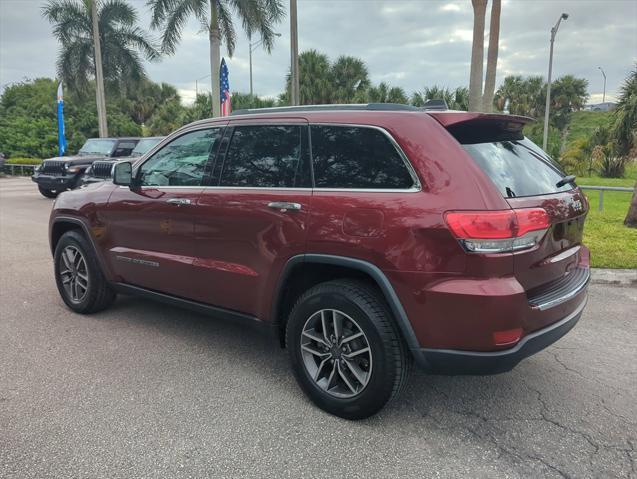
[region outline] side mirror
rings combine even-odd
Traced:
[[[112,174],[113,178],[113,183],[117,185],[126,186],[132,186],[132,167],[131,163],[127,162],[119,162],[114,165]]]

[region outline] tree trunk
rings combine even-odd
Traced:
[[[487,58],[487,64],[484,91],[483,100],[483,112],[493,112],[493,102],[495,87],[497,64],[498,56],[500,23],[501,0],[493,0],[491,12],[488,49]]]
[[[101,48],[98,19],[97,6],[97,0],[92,0],[91,5],[92,27],[93,32],[95,72],[96,82],[96,99],[98,119],[99,136],[103,138],[108,136],[108,132],[106,111],[104,85],[102,65]]]
[[[210,49],[211,86],[212,113],[213,117],[218,117],[221,115],[220,102],[220,60],[221,62],[220,52],[221,36],[219,28],[218,15],[216,4],[216,0],[210,0],[211,8],[211,15],[209,35]]]
[[[469,111],[480,111],[482,108],[482,87],[484,54],[484,41],[485,19],[487,0],[472,0],[474,15],[472,49],[470,75],[470,80]]]
[[[637,228],[637,182],[636,182],[630,206],[626,217],[623,223],[627,226]]]

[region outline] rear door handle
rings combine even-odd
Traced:
[[[298,203],[290,202],[271,202],[266,205],[270,208],[280,210],[281,212],[285,212],[289,210],[294,211],[298,211],[302,209],[302,205]]]
[[[186,198],[171,198],[167,200],[167,204],[168,203],[176,206],[189,205],[191,204],[191,200]]]

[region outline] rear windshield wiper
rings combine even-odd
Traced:
[[[516,197],[516,195],[514,191],[509,187],[508,186],[505,188],[506,194],[507,192],[507,197],[512,198]]]
[[[555,186],[559,188],[569,183],[573,183],[575,181],[576,177],[577,176],[572,175],[568,175],[566,176],[565,176],[557,182]]]

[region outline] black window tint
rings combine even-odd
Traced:
[[[202,184],[206,164],[218,138],[219,128],[214,128],[190,132],[177,138],[166,145],[141,166],[139,176],[142,185],[151,186],[198,186]]]
[[[526,196],[540,195],[573,189],[571,182],[559,187],[555,186],[565,175],[554,162],[533,143],[529,139],[523,139],[496,141],[483,143],[465,144],[463,146],[497,187],[505,197]]]
[[[251,187],[289,187],[300,186],[301,132],[301,126],[240,126],[235,128],[226,156],[220,181],[220,186]]]
[[[388,138],[380,131],[373,128],[342,126],[325,126],[317,125],[311,127],[311,136],[315,186],[319,188],[396,189],[405,189],[413,186],[414,182],[403,159]]]

